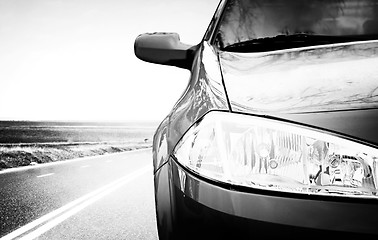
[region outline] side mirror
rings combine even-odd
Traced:
[[[140,59],[147,62],[166,65],[174,66],[190,70],[192,66],[195,52],[197,46],[192,46],[181,43],[178,33],[145,33],[147,34],[142,34],[137,37],[134,44],[134,51],[136,56]]]

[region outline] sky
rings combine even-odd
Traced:
[[[139,34],[147,32],[176,32],[180,34],[181,41],[188,44],[199,44],[218,4],[219,0],[138,0],[134,1],[128,0],[0,0],[0,120],[61,120],[90,121],[160,121],[167,115],[183,92],[189,80],[189,71],[174,67],[145,63],[134,56],[134,40]]]

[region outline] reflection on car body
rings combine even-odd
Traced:
[[[378,0],[292,0],[221,0],[201,43],[194,46],[182,44],[177,33],[142,34],[135,40],[135,55],[145,61],[188,69],[191,73],[188,86],[167,117],[162,122],[154,135],[153,156],[156,208],[159,237],[163,239],[225,239],[229,238],[248,239],[261,236],[295,237],[325,237],[378,236],[378,206],[378,138],[377,134],[378,110],[378,23]]]

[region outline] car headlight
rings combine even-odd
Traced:
[[[271,119],[231,113],[213,111],[204,116],[201,120],[190,128],[174,149],[173,154],[179,163],[206,178],[230,184],[270,190],[308,194],[332,195],[352,197],[377,198],[377,173],[378,149],[329,133],[294,124]]]

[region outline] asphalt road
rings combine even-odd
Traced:
[[[15,169],[0,172],[0,240],[17,239],[158,239],[157,235],[154,203],[151,149],[134,151],[80,159]]]

